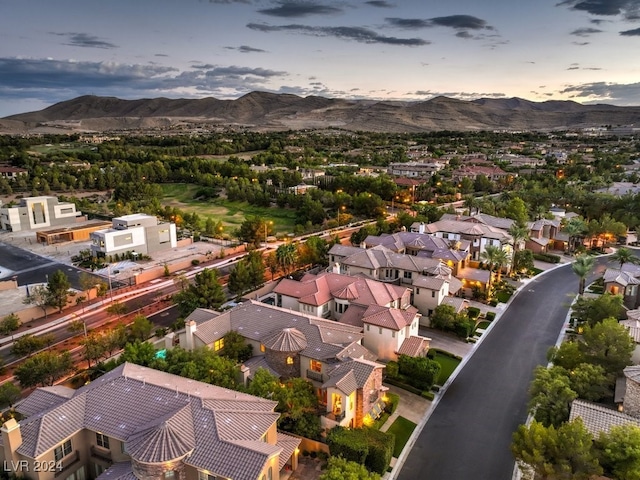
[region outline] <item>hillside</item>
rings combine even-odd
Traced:
[[[235,100],[219,100],[214,98],[192,99],[172,99],[164,98],[124,100],[113,97],[84,96],[58,103],[40,111],[14,115],[0,120],[0,133],[107,131],[130,130],[209,128],[244,128],[255,130],[317,129],[334,127],[352,131],[415,132],[445,130],[532,130],[547,131],[607,125],[640,125],[640,107],[619,107],[608,105],[584,105],[569,101],[533,102],[519,98],[485,99],[463,101],[440,96],[423,102],[410,102],[332,99],[313,96],[303,98],[294,95],[253,92]]]

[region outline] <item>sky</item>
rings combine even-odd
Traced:
[[[640,0],[200,0],[0,0],[0,117],[36,110],[86,94],[132,99],[164,97],[233,99],[254,91],[334,98],[422,101],[442,95],[463,100],[518,97],[534,101],[559,100],[620,105],[640,105]]]

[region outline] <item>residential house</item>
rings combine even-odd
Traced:
[[[640,305],[639,287],[640,281],[640,266],[634,264],[624,263],[620,269],[612,268],[608,268],[603,275],[605,291],[615,295],[622,295],[625,307],[629,309],[637,309]]]
[[[21,199],[19,205],[10,207],[0,207],[0,228],[4,230],[17,232],[18,231],[31,230],[44,227],[60,226],[72,224],[85,219],[80,212],[76,210],[75,204],[70,202],[59,202],[57,198],[52,196],[40,196],[36,197],[28,197]]]
[[[430,177],[439,171],[444,168],[445,164],[437,161],[413,161],[409,162],[393,162],[389,164],[388,173],[393,176],[413,178],[424,177]]]
[[[464,178],[474,179],[480,175],[483,175],[490,180],[495,181],[513,176],[515,175],[507,172],[496,166],[465,165],[460,167],[452,172],[452,178],[453,182],[462,180]]]
[[[509,255],[512,250],[513,238],[506,231],[501,228],[497,228],[486,224],[461,220],[452,220],[444,219],[428,224],[417,222],[412,224],[410,230],[413,232],[424,233],[450,241],[457,242],[467,241],[470,242],[469,253],[472,260],[479,261],[481,253],[485,250],[486,246],[490,245],[506,250]]]
[[[276,305],[294,310],[335,320],[341,323],[356,326],[364,331],[362,345],[382,360],[396,360],[400,352],[416,357],[427,353],[429,339],[419,336],[418,332],[420,316],[418,310],[411,305],[411,289],[359,276],[342,275],[336,272],[327,272],[317,275],[306,275],[299,281],[283,278],[271,293],[275,295]]]
[[[22,175],[27,176],[29,170],[21,168],[12,166],[4,165],[0,165],[0,177],[4,178],[8,180],[15,180]]]
[[[352,275],[363,275],[387,283],[398,284],[412,289],[410,302],[424,315],[430,315],[433,311],[447,296],[458,294],[464,284],[454,274],[449,264],[455,265],[455,269],[461,272],[465,270],[461,257],[456,257],[456,252],[446,249],[438,250],[438,243],[444,240],[421,234],[421,241],[411,242],[412,248],[425,248],[413,255],[395,252],[382,245],[377,245],[366,249],[334,245],[328,253],[335,271]],[[380,237],[367,237],[365,244],[370,240],[373,245],[379,240],[402,250],[402,242],[394,243],[394,235]],[[426,257],[430,253],[448,259],[446,264],[440,259]],[[428,237],[436,241],[433,245],[429,242]],[[435,250],[428,250],[432,245],[436,246]],[[462,258],[466,258],[468,254],[461,254]],[[453,259],[458,261],[453,264]]]
[[[196,309],[186,320],[186,329],[176,334],[169,334],[166,339],[168,349],[176,343],[186,349],[191,349],[206,346],[216,351],[224,349],[224,336],[231,331],[239,333],[252,348],[253,357],[244,363],[240,370],[244,381],[248,383],[259,368],[264,368],[283,380],[294,377],[301,377],[312,383],[319,399],[326,411],[321,420],[326,429],[337,425],[358,427],[362,426],[366,416],[377,418],[386,387],[382,386],[382,372],[384,365],[375,362],[376,356],[360,344],[363,337],[362,328],[251,300],[223,313],[205,309]]]
[[[603,432],[608,434],[612,426],[620,426],[630,424],[640,427],[640,365],[633,365],[625,368],[623,381],[616,384],[616,403],[618,403],[618,411],[603,405],[581,400],[573,400],[571,407],[569,422],[579,417],[588,431],[596,438]]]
[[[131,214],[112,219],[112,228],[95,231],[89,235],[92,242],[91,248],[93,256],[103,257],[132,251],[141,254],[152,254],[159,251],[169,250],[177,246],[176,224],[172,223],[159,222],[157,217],[144,214]]]
[[[21,420],[8,419],[0,429],[2,438],[1,460],[28,479],[49,480],[60,478],[72,480],[96,479],[101,480],[169,480],[250,479],[254,480],[279,479],[285,471],[296,468],[300,439],[278,432],[275,425],[280,415],[274,411],[277,402],[260,398],[129,363],[125,363],[77,390],[61,386],[38,388],[16,407],[26,417]]]

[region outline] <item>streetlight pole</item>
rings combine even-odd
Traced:
[[[108,270],[108,281],[109,285],[110,297],[111,303],[113,303],[113,294],[111,276],[111,264],[110,264],[107,266]]]

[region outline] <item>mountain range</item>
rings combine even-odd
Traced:
[[[125,100],[113,97],[83,96],[55,104],[40,111],[14,115],[0,119],[0,133],[77,132],[103,132],[124,130],[242,128],[259,131],[273,131],[336,128],[353,131],[392,132],[424,132],[444,130],[461,131],[485,130],[544,131],[562,130],[609,125],[640,125],[640,107],[622,107],[603,104],[585,105],[570,101],[556,101],[534,102],[518,98],[484,98],[471,101],[464,101],[441,96],[421,102],[333,99],[316,96],[300,97],[295,95],[252,92],[234,100],[221,100],[213,98],[193,99],[172,99],[164,98]]]

